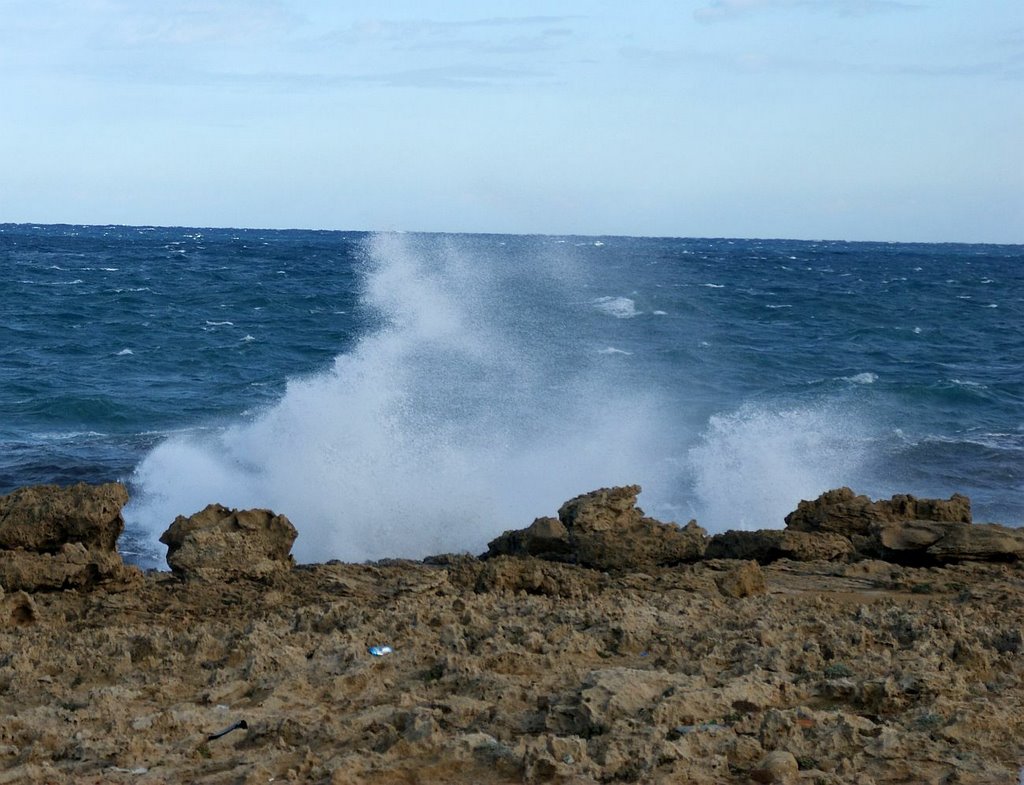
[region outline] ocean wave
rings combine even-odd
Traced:
[[[607,314],[622,319],[637,317],[641,312],[637,311],[635,302],[631,299],[626,297],[619,297],[605,296],[594,299],[593,303],[597,309]]]
[[[879,379],[878,374],[871,372],[863,372],[847,377],[842,377],[842,381],[847,381],[856,384],[863,384],[861,385],[872,384]]]

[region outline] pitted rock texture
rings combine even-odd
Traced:
[[[125,525],[120,511],[129,499],[126,487],[118,482],[95,486],[81,483],[69,487],[53,485],[34,486],[20,489],[0,498],[0,548],[9,549],[18,548],[40,553],[55,553],[66,543],[81,543],[87,548],[112,552]]]
[[[101,583],[127,585],[139,577],[138,569],[124,564],[116,549],[116,542],[124,527],[121,511],[128,498],[126,488],[117,482],[94,486],[81,483],[70,487],[51,485],[22,488],[0,498],[0,587],[9,591],[40,591],[88,588]]]
[[[557,518],[539,518],[527,529],[506,532],[490,543],[486,558],[502,555],[529,555],[548,560],[568,562],[599,569],[631,569],[651,566],[677,564],[695,561],[703,556],[707,541],[707,533],[693,521],[683,527],[649,518],[635,505],[640,485],[605,488],[575,497],[561,506]]]
[[[212,504],[190,517],[179,516],[161,536],[160,541],[168,546],[167,561],[173,572],[181,577],[220,581],[238,577],[263,578],[277,571],[290,569],[295,563],[289,552],[297,536],[297,530],[286,517],[264,509],[242,510],[230,509],[217,504]]]
[[[896,522],[913,521],[929,521],[971,523],[972,519],[969,497],[954,493],[948,500],[934,499],[920,499],[908,494],[895,495],[889,500],[871,501],[870,497],[855,494],[848,486],[826,492],[813,501],[801,501],[796,510],[785,517],[786,527],[791,530],[811,532],[832,532],[845,536],[870,535],[873,525]]]

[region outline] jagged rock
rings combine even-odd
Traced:
[[[38,553],[22,550],[0,550],[0,585],[9,591],[35,591],[91,588],[100,584],[129,583],[139,578],[141,574],[138,568],[124,564],[118,552],[95,549],[88,549],[80,543],[67,543],[57,553]]]
[[[850,537],[870,535],[873,525],[890,522],[915,521],[930,521],[971,523],[970,498],[954,493],[949,500],[931,499],[920,499],[908,494],[895,495],[889,500],[872,501],[866,495],[856,495],[848,486],[837,489],[828,491],[812,501],[801,501],[795,511],[786,516],[785,521],[788,530],[811,532],[831,532]]]
[[[140,576],[138,568],[125,566],[116,550],[116,542],[125,524],[120,511],[129,498],[125,487],[117,482],[96,486],[81,483],[68,487],[45,485],[19,489],[0,498],[0,586],[9,591],[32,591],[91,588],[98,584],[129,583]]]
[[[780,559],[791,559],[797,561],[840,560],[852,553],[853,547],[849,539],[841,535],[829,532],[814,533],[794,530],[765,530],[752,531],[729,531],[713,536],[708,543],[705,559],[732,559],[755,560],[761,564],[767,564]]]
[[[0,498],[0,548],[12,549],[21,548],[29,551],[53,553],[59,550],[63,544],[71,542],[81,543],[87,547],[112,552],[124,526],[121,510],[128,500],[127,489],[121,483],[109,483],[97,486],[79,483],[72,486],[45,485],[22,488]]]
[[[786,517],[786,535],[810,536],[809,543],[825,536],[842,536],[850,541],[853,558],[881,559],[904,564],[937,564],[968,561],[1014,561],[1024,558],[1024,532],[997,524],[973,524],[969,497],[954,493],[948,500],[922,499],[903,494],[875,502],[845,487],[826,492],[814,501],[801,501],[796,511]],[[745,552],[758,559],[757,542],[743,543],[743,533],[730,532],[722,536],[722,543],[709,548],[716,554],[725,551],[727,545],[737,541],[748,546]],[[782,536],[769,533],[769,539]]]
[[[966,524],[962,522],[914,521],[875,524],[872,528],[870,541],[865,550],[873,545],[878,556],[894,561],[909,560],[933,561],[940,563],[970,561],[1014,561],[1024,558],[1024,531],[995,524]]]
[[[707,533],[693,521],[683,527],[649,518],[635,505],[641,486],[605,488],[575,497],[561,506],[558,519],[547,517],[538,518],[527,529],[507,531],[489,543],[488,550],[481,558],[488,559],[504,555],[537,557],[545,560],[572,563],[600,569],[631,569],[696,561],[702,557],[707,543]]]
[[[486,559],[501,555],[518,556],[533,556],[552,561],[573,561],[571,545],[568,530],[558,519],[549,517],[538,518],[526,529],[507,531],[489,543]]]
[[[793,754],[787,751],[777,750],[766,754],[750,772],[751,779],[758,783],[770,784],[794,782],[798,776],[799,770],[798,762]]]
[[[295,563],[289,552],[298,533],[287,517],[265,509],[243,510],[230,509],[217,504],[212,504],[190,517],[179,516],[161,536],[160,541],[168,546],[167,561],[173,572],[184,577],[211,580],[226,580],[236,577],[260,578],[277,571],[289,569]]]
[[[767,593],[764,576],[757,561],[746,561],[726,570],[714,578],[720,592],[725,596],[735,598],[743,598]]]
[[[559,519],[569,533],[569,540],[577,563],[601,569],[625,569],[696,561],[704,555],[707,539],[706,532],[693,521],[683,527],[649,518],[635,504],[641,489],[637,484],[623,487],[605,488],[570,499],[559,510]]]
[[[34,624],[38,619],[38,612],[34,601],[31,596],[24,591],[18,591],[12,594],[6,595],[0,589],[0,629],[13,629]]]

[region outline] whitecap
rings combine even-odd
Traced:
[[[771,309],[788,309],[794,306],[786,304],[778,305],[774,305],[768,304],[770,305],[766,305],[766,308]]]
[[[922,328],[916,325],[913,329],[914,334],[921,334],[922,332]]]
[[[667,312],[662,310],[656,310],[652,312],[653,315],[662,316],[668,315],[667,314]]]
[[[601,247],[605,245],[605,243],[601,241],[596,241],[592,244],[596,247]]]
[[[250,334],[248,334],[241,339],[240,338],[240,342],[246,342],[246,343],[255,341],[256,339]]]
[[[702,285],[708,288],[721,289],[726,287],[723,285],[711,283],[706,283]]]
[[[871,372],[864,372],[848,377],[841,377],[846,381],[857,384],[871,384],[878,380],[878,374]]]
[[[621,355],[632,356],[633,353],[628,351],[623,350],[613,347],[608,347],[599,351],[600,354],[609,355]]]
[[[234,326],[233,322],[229,321],[213,321],[207,320],[204,324],[211,326]]]
[[[130,348],[125,348],[117,352],[115,356],[129,356],[135,354]]]
[[[593,301],[595,306],[604,313],[619,318],[632,318],[641,313],[636,310],[635,302],[631,298],[604,296]]]

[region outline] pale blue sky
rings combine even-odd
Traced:
[[[1020,0],[694,0],[460,2],[301,2],[297,0],[0,0],[0,221],[497,232],[1024,242],[1024,2]]]

